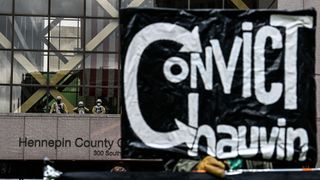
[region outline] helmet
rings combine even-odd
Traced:
[[[78,106],[84,106],[84,105],[83,101],[79,101],[78,104]]]
[[[62,99],[62,97],[61,96],[57,96],[56,99],[56,101],[59,105],[61,103]]]
[[[101,99],[97,99],[96,103],[97,102],[98,103],[102,103],[102,100]]]

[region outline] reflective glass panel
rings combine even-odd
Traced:
[[[82,0],[51,0],[51,15],[56,16],[83,16],[84,8],[83,9],[84,1]]]
[[[48,18],[44,17],[16,16],[15,19],[14,28],[15,32],[14,37],[14,45],[16,49],[36,49],[40,50],[47,49],[47,43],[48,45],[47,37],[48,31],[47,27],[48,23]]]
[[[48,0],[15,0],[15,13],[20,14],[26,14],[43,15],[47,15],[48,13]]]
[[[175,1],[169,0],[156,0],[156,7],[172,8],[178,8],[187,9],[188,7],[188,0],[173,0]]]
[[[49,107],[51,107],[52,103],[54,103],[55,102],[54,97],[55,99],[57,94],[58,95],[62,97],[62,102],[66,105],[68,113],[73,113],[74,106],[75,107],[76,107],[79,100],[80,98],[81,100],[80,93],[81,87],[77,86],[57,86],[49,91],[51,96],[49,100]]]
[[[149,8],[154,7],[154,1],[156,0],[144,0],[140,1],[134,0],[121,0],[121,8],[134,7],[140,7]],[[167,0],[169,1],[171,0]],[[174,0],[176,1],[178,0]]]
[[[275,0],[270,1],[260,0],[256,0],[258,1],[257,4],[257,8],[262,9],[277,9],[277,4],[278,4],[277,2],[279,1]]]
[[[114,20],[92,19],[87,19],[86,22],[86,50],[89,51],[93,51],[114,52],[118,52],[119,50],[119,41],[120,37],[119,33],[118,20]],[[95,38],[98,34],[102,34],[104,35],[102,39],[100,38]]]
[[[0,113],[9,113],[10,109],[10,86],[0,86]]]
[[[238,9],[243,6],[243,4],[247,7],[251,9],[264,9],[277,8],[277,0],[268,1],[262,0],[242,0],[242,2],[238,1],[230,0],[225,0],[225,8],[228,9]]]
[[[55,50],[59,50],[68,51],[66,50],[75,51],[80,51],[82,48],[82,40],[81,42],[82,36],[82,22],[80,18],[51,18],[50,27],[51,27],[50,34],[50,49]]]
[[[222,0],[190,0],[190,8],[193,9],[199,9],[216,8],[222,8],[223,4]]]
[[[0,51],[0,83],[10,83],[11,71],[11,52],[9,51]]]
[[[12,18],[9,16],[0,16],[0,25],[1,23],[0,30],[0,37],[1,35],[0,46],[1,48],[10,49],[11,49],[12,35]]]
[[[85,85],[92,86],[106,86],[111,87],[118,86],[119,84],[119,80],[118,61],[119,55],[117,54],[106,54],[98,53],[96,54],[88,54],[88,55],[85,61]]]
[[[12,7],[13,1],[11,0],[0,0],[0,13],[11,13],[12,11]]]
[[[119,0],[110,0],[106,1],[88,0],[86,2],[86,16],[97,17],[118,17],[119,13],[118,11],[119,5]]]
[[[27,113],[25,112],[32,113],[44,113],[49,112],[49,107],[47,106],[48,98],[47,90],[46,88],[42,88],[35,86],[13,86],[12,89],[12,111],[15,113]]]
[[[20,51],[16,51],[15,53],[14,51],[13,70],[13,83],[16,84],[37,84],[46,85],[47,83],[47,75],[48,61],[47,52],[42,52]]]
[[[81,83],[82,76],[81,73],[82,69],[83,55],[81,54],[69,52],[52,52],[50,53],[49,62],[49,80],[51,85],[77,85]]]
[[[107,109],[107,113],[110,114],[115,114],[119,113],[118,102],[119,104],[119,88],[109,88],[91,87],[87,87],[89,88],[85,88],[85,90],[82,95],[84,95],[85,103],[88,108],[90,108],[90,109],[92,113],[92,107],[96,104],[96,100],[99,99],[103,100],[102,101],[102,105]]]

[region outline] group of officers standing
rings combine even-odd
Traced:
[[[54,103],[51,106],[50,113],[58,113],[56,114],[68,113],[67,106],[62,102],[62,98],[61,96],[57,96]],[[101,99],[97,99],[96,104],[92,109],[91,112],[94,114],[103,114],[107,113],[107,109],[102,105],[102,101]],[[83,101],[79,101],[78,104],[78,106],[73,109],[73,112],[80,114],[85,114],[90,112],[90,110],[86,107],[85,106]]]

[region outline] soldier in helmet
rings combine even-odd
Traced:
[[[54,103],[51,106],[50,113],[57,113],[59,114],[64,113],[68,113],[66,105],[62,102],[62,98],[61,96],[57,96]]]
[[[92,111],[93,114],[105,114],[106,112],[105,106],[104,108],[102,105],[102,100],[101,99],[97,99],[96,104],[93,108]]]
[[[84,114],[90,111],[89,110],[86,106],[85,108],[83,101],[79,101],[78,104],[78,106],[73,109],[74,112],[80,114]]]

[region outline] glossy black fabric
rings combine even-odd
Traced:
[[[183,123],[188,124],[188,93],[195,92],[199,94],[199,125],[207,124],[212,127],[215,132],[218,124],[227,124],[236,128],[242,125],[249,131],[252,126],[264,127],[268,128],[268,137],[272,127],[277,126],[277,118],[286,118],[286,127],[303,128],[308,131],[309,149],[306,162],[313,163],[317,160],[316,129],[316,111],[314,70],[315,62],[314,48],[315,44],[315,10],[291,11],[259,10],[240,11],[234,10],[187,10],[189,11],[170,9],[124,9],[120,11],[121,35],[121,48],[122,68],[124,67],[127,50],[134,36],[145,27],[153,23],[162,22],[172,23],[191,31],[198,25],[202,49],[210,45],[210,40],[215,39],[219,40],[224,57],[227,61],[236,36],[243,37],[242,22],[253,22],[253,44],[254,46],[256,32],[262,27],[270,24],[270,14],[295,15],[308,15],[314,17],[314,27],[310,29],[303,28],[299,30],[298,37],[297,68],[297,99],[298,108],[294,110],[288,110],[284,108],[284,94],[275,104],[265,105],[258,101],[253,90],[254,80],[251,80],[252,97],[242,98],[242,79],[243,75],[242,56],[242,47],[234,75],[230,94],[224,94],[221,80],[216,66],[213,61],[213,90],[205,90],[203,82],[198,72],[198,89],[190,88],[190,75],[183,81],[179,83],[173,83],[168,81],[163,74],[163,65],[166,59],[173,56],[180,57],[188,62],[190,69],[190,53],[179,52],[181,44],[170,41],[158,41],[153,43],[145,49],[141,57],[138,74],[138,93],[140,110],[148,125],[157,132],[169,132],[178,128],[173,119],[178,118]],[[146,146],[133,131],[128,120],[127,111],[124,105],[124,91],[122,85],[122,152],[123,157],[137,158],[174,157],[186,157],[188,148],[184,144],[167,149],[156,149]],[[265,53],[266,60],[265,64],[266,90],[270,90],[271,83],[276,82],[284,83],[284,49],[272,50],[270,40],[266,41]],[[205,154],[206,142],[200,139],[199,153]],[[279,30],[285,42],[285,29],[280,27]],[[260,151],[253,159],[262,159]],[[227,135],[217,134],[217,141]],[[174,67],[172,71],[179,73],[181,69]],[[205,61],[205,53],[200,53],[201,59]],[[252,66],[254,66],[253,53],[252,51]],[[295,146],[295,151],[299,153],[299,148]],[[294,160],[299,157],[295,153]],[[276,159],[275,154],[272,159]],[[254,78],[254,72],[251,77]]]

